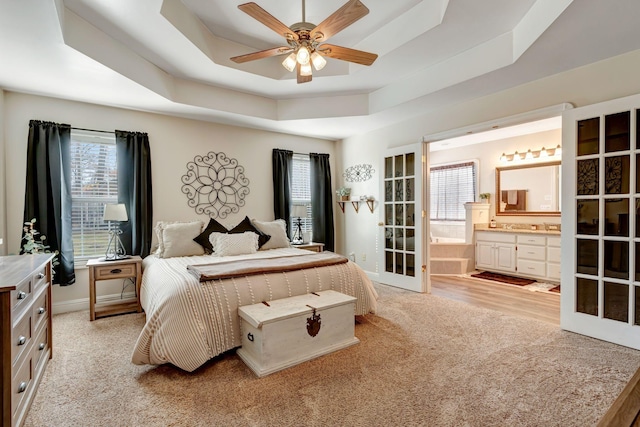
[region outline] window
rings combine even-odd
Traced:
[[[430,214],[431,220],[455,221],[461,221],[465,220],[465,214],[464,203],[475,201],[475,197],[477,192],[477,162],[475,161],[461,163],[435,166],[430,168]]]
[[[312,231],[311,211],[310,176],[310,161],[308,155],[294,154],[292,164],[291,200],[293,206],[300,205],[306,206],[307,210],[307,218],[301,218],[302,232]],[[298,219],[291,218],[291,225]],[[291,236],[294,236],[292,231]]]
[[[117,172],[115,134],[80,130],[71,130],[71,182],[72,204],[72,232],[75,258],[86,258],[103,255],[108,243],[110,226],[118,226],[103,221],[104,204],[118,202],[117,185]]]

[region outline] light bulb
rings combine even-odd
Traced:
[[[312,64],[308,63],[300,66],[300,75],[303,76],[311,76],[312,74],[312,70],[311,65]]]
[[[323,69],[326,64],[326,60],[316,51],[314,51],[311,55],[311,60],[315,69],[319,71],[319,70]]]
[[[290,72],[291,72],[295,69],[296,65],[296,54],[294,53],[289,54],[282,63],[283,67],[289,71]]]
[[[540,156],[538,157],[548,157],[548,153],[546,149],[543,146],[540,151]]]
[[[500,155],[500,161],[507,161],[507,157],[505,153],[502,153],[501,157]]]
[[[302,65],[306,65],[309,63],[310,59],[310,55],[309,51],[305,46],[301,46],[298,50],[296,58],[298,63]]]
[[[526,154],[525,157],[525,159],[533,159],[533,154],[531,150],[532,149],[529,149]]]
[[[520,154],[519,154],[516,150],[513,156],[513,161],[517,161],[521,160]]]
[[[556,148],[555,152],[555,156],[561,156],[562,152],[562,149],[560,145],[559,144]]]

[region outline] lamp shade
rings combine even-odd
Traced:
[[[307,216],[307,207],[303,205],[294,205],[293,207],[291,216],[295,218],[306,218]]]
[[[128,221],[128,218],[125,205],[123,204],[105,204],[103,219],[105,221]]]

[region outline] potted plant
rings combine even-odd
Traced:
[[[350,198],[351,188],[345,187],[340,187],[340,188],[336,190],[337,196],[339,197],[340,201],[349,201]]]
[[[481,193],[479,196],[482,203],[489,203],[490,197],[490,193]]]

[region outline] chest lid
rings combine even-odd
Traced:
[[[311,314],[314,308],[319,311],[342,305],[348,304],[356,301],[356,298],[333,290],[327,290],[314,293],[291,297],[267,302],[267,304],[261,303],[239,307],[238,312],[240,317],[256,328],[260,328],[265,324],[303,315]]]

